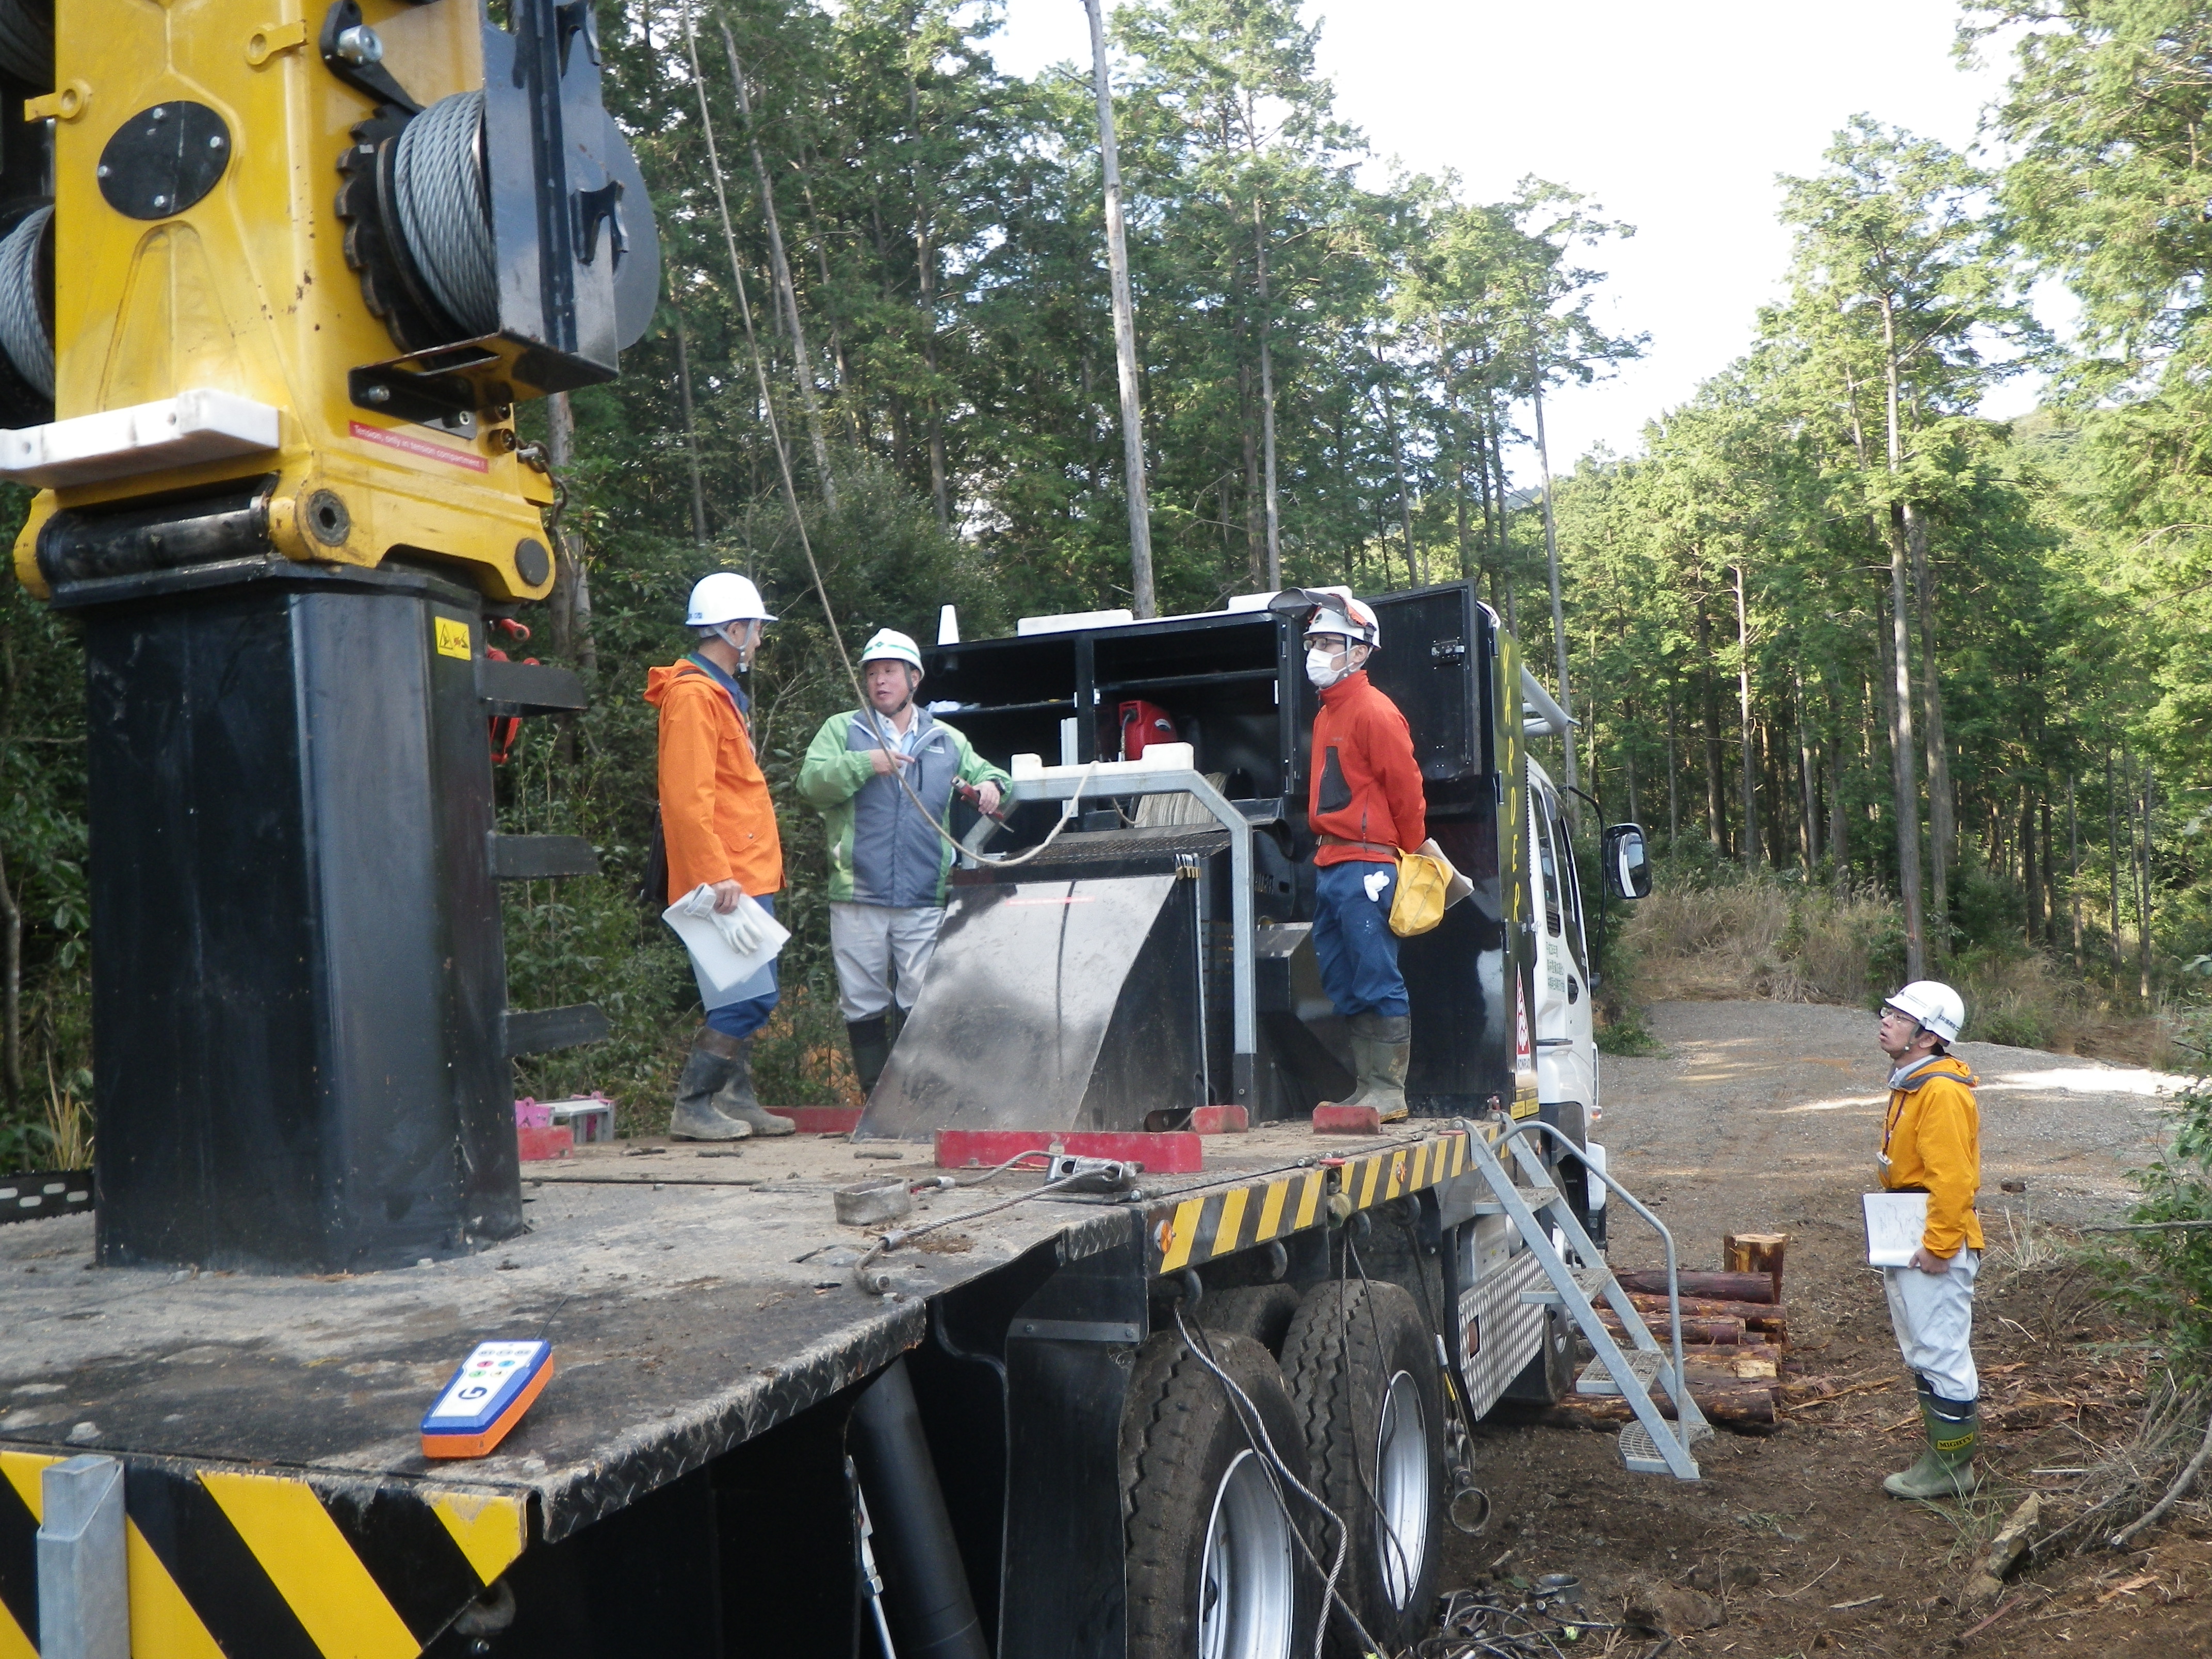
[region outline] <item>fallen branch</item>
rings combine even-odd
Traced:
[[[2212,1229],[2212,1219],[2190,1219],[2148,1224],[2086,1225],[2079,1230],[2086,1233],[2113,1233],[2150,1232]]]
[[[2212,1457],[2212,1418],[2208,1418],[2204,1438],[2197,1452],[2156,1504],[2142,1516],[2108,1539],[2109,1547],[2116,1550],[2124,1549],[2136,1534],[2164,1518],[2182,1498]]]
[[[1893,1376],[1857,1382],[1827,1392],[1812,1394],[1801,1401],[1793,1400],[1792,1403],[1806,1406],[1830,1403],[1854,1395],[1880,1390],[1893,1387],[1898,1379]],[[1784,1383],[1785,1395],[1790,1394],[1794,1388],[1809,1386],[1803,1384],[1794,1385]]]
[[[1788,1599],[1795,1596],[1811,1588],[1826,1576],[1840,1561],[1839,1555],[1806,1583],[1791,1591],[1783,1592],[1766,1592],[1771,1599]]]
[[[1992,1601],[2003,1595],[2003,1580],[2030,1548],[2029,1535],[2040,1518],[2040,1495],[2031,1492],[2014,1510],[2002,1529],[1982,1549],[1961,1595],[1966,1603]]]
[[[1984,1632],[2016,1607],[2027,1598],[2022,1595],[2017,1595],[2007,1600],[1992,1613],[1982,1620],[1962,1633],[1959,1640],[1962,1644]]]

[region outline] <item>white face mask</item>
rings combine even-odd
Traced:
[[[1307,678],[1317,688],[1327,688],[1343,678],[1349,672],[1348,652],[1338,653],[1316,646],[1309,647],[1306,662]]]

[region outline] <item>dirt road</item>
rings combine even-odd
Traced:
[[[1650,1027],[1666,1047],[1661,1056],[1602,1060],[1601,1123],[1592,1135],[1609,1147],[1632,1190],[1666,1196],[1691,1222],[1676,1230],[1686,1243],[1710,1253],[1723,1231],[1789,1230],[1795,1200],[1844,1184],[1858,1192],[1872,1186],[1889,1066],[1874,1043],[1875,1016],[1837,1006],[1755,1002],[1658,1004]],[[2160,1142],[2160,1093],[2179,1079],[2030,1049],[1966,1042],[1954,1048],[1980,1079],[1984,1224],[2047,1218],[2071,1225],[2117,1216],[2130,1199],[2126,1172],[2154,1158]],[[2000,1190],[2003,1180],[2026,1180],[2027,1194],[2014,1198]]]
[[[1962,1650],[2039,1659],[2093,1646],[2132,1656],[2212,1652],[2212,1541],[2187,1519],[2130,1554],[2066,1555],[2015,1582],[1996,1602],[1958,1605],[1973,1553],[2030,1490],[2061,1505],[2073,1470],[2130,1431],[2140,1404],[2143,1354],[2119,1344],[2090,1279],[2051,1255],[2060,1230],[2118,1216],[2129,1202],[2128,1171],[2153,1158],[2161,1139],[2160,1093],[2179,1079],[2030,1050],[1960,1044],[1982,1085],[1985,1260],[1976,1319],[1990,1485],[1972,1503],[1939,1508],[1888,1500],[1878,1482],[1918,1451],[1913,1394],[1893,1348],[1878,1275],[1865,1267],[1857,1195],[1871,1187],[1887,1073],[1867,1013],[1826,1006],[1686,1002],[1652,1010],[1663,1054],[1604,1061],[1603,1119],[1592,1133],[1611,1150],[1613,1174],[1652,1205],[1676,1237],[1686,1267],[1715,1267],[1726,1231],[1790,1233],[1785,1293],[1796,1362],[1846,1393],[1823,1404],[1786,1409],[1779,1429],[1760,1438],[1723,1433],[1699,1449],[1705,1479],[1687,1485],[1622,1470],[1612,1434],[1536,1421],[1485,1426],[1480,1451],[1496,1519],[1484,1538],[1450,1540],[1444,1585],[1560,1571],[1581,1577],[1593,1621],[1620,1620],[1625,1601],[1673,1591],[1678,1652],[1771,1659],[1820,1653],[1958,1654],[1966,1632],[2000,1612]],[[1616,1212],[1613,1265],[1657,1265],[1663,1258],[1654,1234]],[[1593,1629],[1585,1638],[1622,1657],[1652,1653],[1655,1644]]]

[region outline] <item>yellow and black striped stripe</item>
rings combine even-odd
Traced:
[[[1340,1191],[1360,1210],[1463,1174],[1468,1166],[1466,1134],[1455,1131],[1260,1182],[1209,1190],[1147,1212],[1147,1258],[1152,1273],[1169,1273],[1286,1236],[1325,1220],[1328,1199]]]
[[[276,1659],[412,1659],[521,1553],[528,1540],[526,1500],[520,1495],[406,1482],[329,1481],[126,1458],[125,1505],[132,1659],[217,1659],[248,1652]],[[58,1456],[0,1449],[0,1659],[36,1659],[35,1535],[42,1512],[42,1473]]]

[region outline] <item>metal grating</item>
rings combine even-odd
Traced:
[[[1580,1395],[1620,1396],[1623,1392],[1620,1384],[1602,1357],[1592,1359],[1577,1377],[1577,1391]],[[1666,1357],[1660,1350],[1633,1350],[1624,1354],[1627,1370],[1647,1391]]]
[[[1164,828],[1065,832],[1040,858],[1006,873],[1017,880],[1034,879],[1042,872],[1063,866],[1158,859],[1185,854],[1205,856],[1227,849],[1230,832],[1215,823],[1211,827],[1176,826]]]
[[[0,1177],[0,1223],[43,1218],[93,1210],[93,1171],[86,1170],[40,1171]]]
[[[1624,1466],[1632,1472],[1648,1474],[1667,1474],[1670,1472],[1668,1463],[1650,1434],[1640,1422],[1631,1422],[1621,1429],[1618,1443]]]

